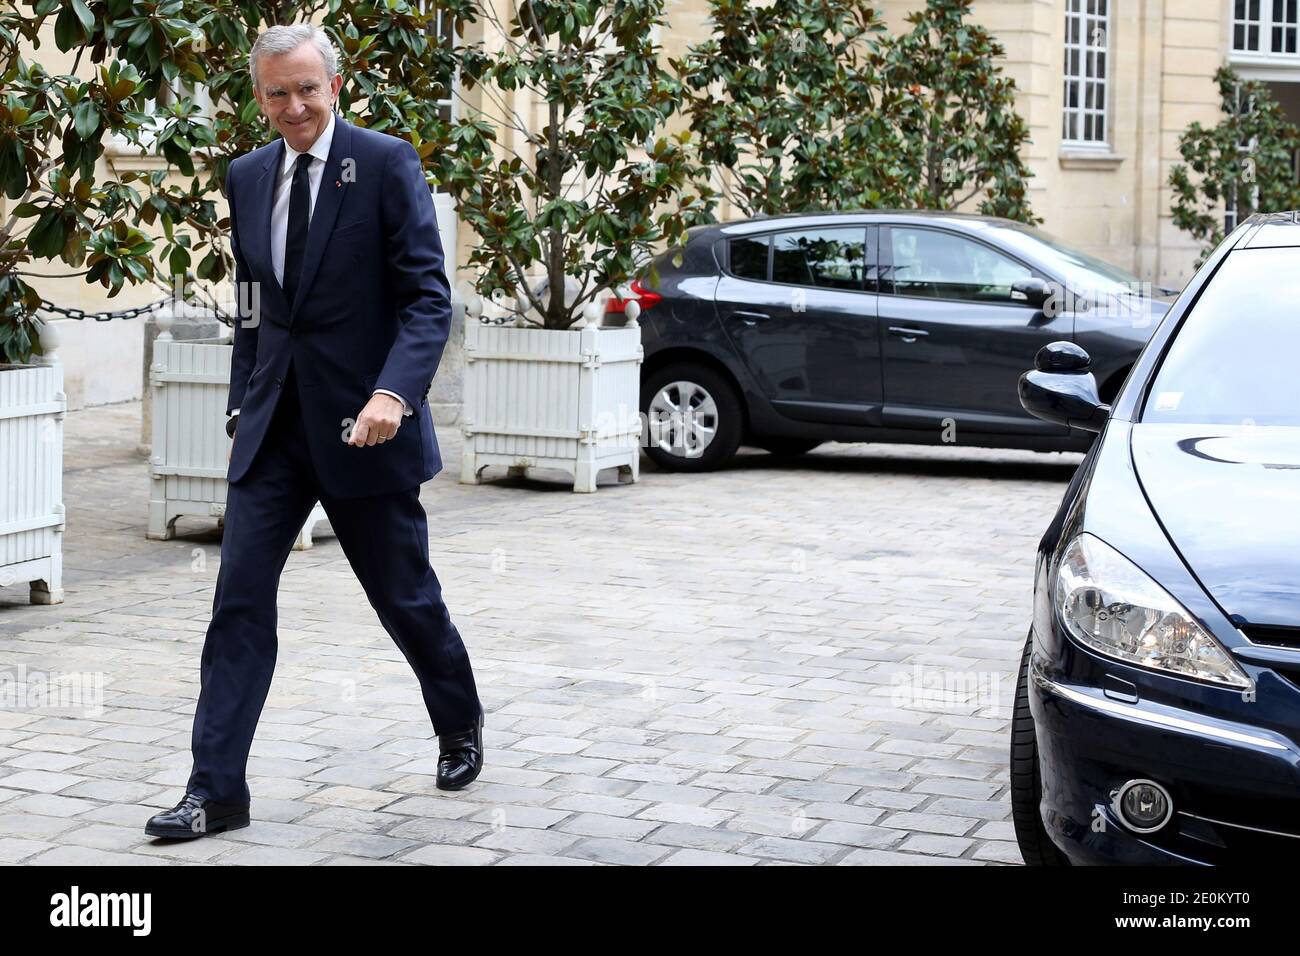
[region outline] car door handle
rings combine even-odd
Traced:
[[[735,310],[732,314],[736,317],[740,318],[746,325],[751,326],[755,325],[757,321],[767,321],[770,317],[767,313],[755,311]]]
[[[928,337],[929,332],[925,330],[906,327],[889,327],[888,332],[892,335],[897,336],[907,343],[915,342],[919,338]]]

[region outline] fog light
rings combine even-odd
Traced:
[[[1171,818],[1173,810],[1172,799],[1167,790],[1153,781],[1140,779],[1127,782],[1116,793],[1112,805],[1114,810],[1127,827],[1137,833],[1152,833],[1162,828]]]

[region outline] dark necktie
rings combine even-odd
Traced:
[[[281,284],[289,304],[293,303],[302,268],[302,262],[307,242],[310,201],[309,166],[313,157],[307,152],[297,157],[291,186],[283,267],[283,279]]]

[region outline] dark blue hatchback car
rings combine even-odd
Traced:
[[[1018,683],[1011,747],[1012,801],[1017,838],[1026,863],[1042,865],[1106,863],[1210,863],[1278,857],[1300,851],[1300,380],[1293,363],[1300,345],[1300,213],[1252,217],[1220,244],[1165,316],[1112,405],[1101,403],[1087,353],[1075,343],[1048,344],[1019,383],[1021,403],[1040,418],[1101,433],[1071,483],[1038,552],[1033,620]]]
[[[640,305],[643,348],[641,403],[647,456],[663,469],[700,472],[724,466],[742,442],[780,456],[795,456],[827,441],[861,441],[1085,451],[1094,436],[1028,415],[1016,399],[1016,381],[1041,346],[1064,338],[1088,348],[1103,400],[1115,395],[1167,307],[1162,291],[1117,268],[1064,245],[1036,228],[1002,219],[951,213],[875,210],[762,217],[693,228],[683,245],[654,259],[654,273],[631,285]]]

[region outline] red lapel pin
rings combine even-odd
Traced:
[[[336,181],[336,188],[340,188],[342,184],[341,185],[341,181],[337,180]]]

